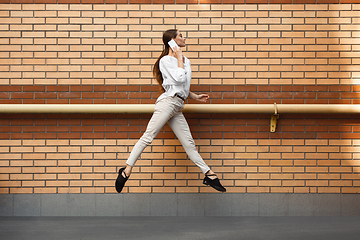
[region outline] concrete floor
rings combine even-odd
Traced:
[[[59,239],[64,240],[78,239],[91,240],[95,239],[100,240],[130,240],[134,239],[145,240],[198,240],[202,239],[206,240],[259,239],[293,240],[291,239],[306,240],[312,239],[321,240],[339,240],[360,239],[360,217],[0,217],[0,239],[13,240],[24,240],[28,239],[45,240],[54,240]]]

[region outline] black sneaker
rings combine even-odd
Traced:
[[[121,192],[125,184],[129,177],[127,176],[126,175],[124,171],[125,169],[125,167],[119,170],[119,174],[116,180],[115,185],[116,190],[118,193],[122,193]],[[124,172],[125,177],[121,174]]]
[[[203,184],[208,185],[212,187],[218,191],[222,192],[226,192],[226,190],[221,184],[218,178],[212,179],[211,179],[207,176],[216,176],[216,174],[212,174],[210,175],[206,175],[203,181]]]

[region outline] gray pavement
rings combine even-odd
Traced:
[[[33,239],[40,240],[44,239],[48,240],[57,239],[112,240],[112,239],[123,240],[141,239],[142,240],[214,240],[251,239],[302,240],[307,240],[311,239],[322,240],[340,240],[360,239],[360,217],[0,217],[0,239],[9,240],[20,240]]]

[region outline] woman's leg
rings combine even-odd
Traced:
[[[156,104],[154,112],[148,124],[145,132],[136,144],[132,150],[130,155],[126,163],[127,165],[125,172],[128,177],[131,173],[132,168],[143,151],[153,140],[169,119],[174,115],[175,111],[175,107],[172,103],[172,98],[166,98]]]
[[[196,148],[195,143],[192,136],[187,122],[184,116],[183,116],[182,112],[178,112],[173,118],[168,121],[168,123],[177,137],[181,143],[190,159],[197,165],[204,174],[213,174],[213,173],[205,162],[199,154]]]

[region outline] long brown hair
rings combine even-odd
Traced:
[[[177,29],[170,29],[166,31],[165,31],[163,35],[163,41],[165,48],[160,55],[154,65],[153,70],[153,75],[154,77],[157,81],[160,86],[160,92],[165,92],[165,90],[162,86],[163,82],[163,80],[161,72],[159,68],[159,63],[161,58],[169,54],[169,47],[168,43],[172,38],[176,38],[178,31]]]

